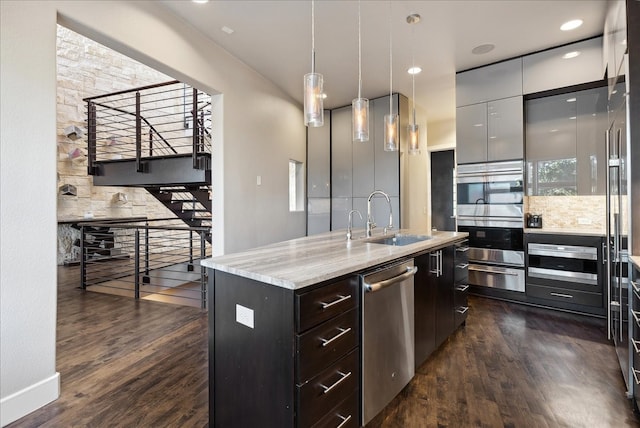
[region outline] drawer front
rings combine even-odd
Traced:
[[[468,262],[468,258],[469,248],[468,240],[466,240],[455,244],[455,260],[456,264],[461,263],[466,263]]]
[[[359,353],[356,349],[309,381],[302,385],[297,387],[297,427],[309,427],[316,423],[330,411],[352,394],[359,387]]]
[[[341,403],[335,408],[333,409],[319,421],[313,425],[313,428],[356,428],[359,426],[359,422],[358,389],[351,396]]]
[[[456,327],[466,321],[468,310],[469,309],[468,302],[468,293],[467,291],[469,287],[467,283],[463,283],[454,285],[454,306],[455,310],[454,314]]]
[[[359,333],[358,310],[354,308],[349,311],[330,320],[296,337],[297,365],[297,382],[300,383],[314,376],[353,349],[358,346]]]
[[[582,305],[597,307],[603,307],[603,296],[599,293],[591,293],[577,290],[554,287],[540,286],[542,285],[526,284],[526,293],[528,296],[567,303]]]
[[[301,294],[296,296],[296,317],[297,331],[302,332],[335,316],[358,306],[358,277],[354,277],[330,284],[309,292]]]
[[[463,262],[456,262],[455,268],[454,271],[454,280],[456,283],[467,282],[468,280],[468,264],[467,262],[461,263]]]

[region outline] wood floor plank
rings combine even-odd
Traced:
[[[600,320],[471,296],[467,325],[456,332],[417,370],[415,378],[383,411],[368,424],[367,428],[493,427],[577,428],[640,427],[640,422],[625,396],[625,389],[613,346],[607,341],[604,323]],[[207,313],[196,308],[83,291],[79,289],[78,268],[60,267],[58,285],[57,369],[61,374],[61,397],[57,400],[8,426],[12,428],[37,427],[208,427],[208,394]]]

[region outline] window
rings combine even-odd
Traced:
[[[295,160],[289,160],[289,211],[292,212],[304,211],[304,200],[305,196],[304,191],[305,186],[304,179],[304,168],[303,163]]]

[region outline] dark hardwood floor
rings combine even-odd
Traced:
[[[607,341],[603,321],[476,297],[471,297],[467,325],[456,332],[417,372],[413,382],[367,427],[631,427],[640,425],[624,395],[624,387],[613,347]],[[137,301],[121,296],[84,292],[78,288],[78,269],[61,267],[59,271],[57,354],[57,368],[61,375],[61,395],[58,400],[13,423],[8,427],[204,427],[208,425],[207,314],[197,308],[147,301]]]

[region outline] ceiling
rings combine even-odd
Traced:
[[[407,72],[413,61],[424,70],[415,77],[415,95],[417,107],[425,113],[429,122],[455,118],[455,72],[483,65],[602,34],[606,10],[606,0],[505,0],[489,1],[473,0],[425,1],[381,0],[369,1],[363,0],[360,4],[362,51],[362,97],[375,98],[389,93],[389,28],[392,27],[393,90],[411,97],[412,89],[411,77]],[[222,0],[199,4],[189,1],[161,0],[162,4],[282,89],[302,105],[302,75],[311,71],[311,1],[296,0],[276,1]],[[349,105],[358,91],[358,2],[351,0],[315,0],[315,33],[316,71],[324,75],[325,109]],[[576,30],[565,32],[558,29],[562,23],[578,17],[585,23]],[[474,47],[489,43],[496,46],[490,53],[478,55],[471,52]],[[405,19],[412,13],[421,14],[420,23],[409,25]],[[223,26],[233,29],[232,35],[223,31]]]

